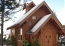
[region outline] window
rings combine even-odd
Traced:
[[[37,20],[38,20],[38,17],[36,16],[32,16],[32,19]]]
[[[22,29],[20,29],[18,33],[18,40],[22,40]]]
[[[30,26],[33,24],[29,21],[28,24]]]
[[[12,35],[15,35],[15,28],[14,28],[10,31],[12,31]]]
[[[18,34],[18,40],[22,40],[22,35]]]

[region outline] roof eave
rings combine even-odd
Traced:
[[[43,5],[45,5],[52,14],[54,14],[47,4],[46,3],[44,0],[38,7],[29,14],[26,18],[22,20],[19,24],[19,27],[21,25],[33,14]],[[17,25],[18,25],[17,23],[16,25],[13,25],[13,26],[6,28],[9,29],[16,26]],[[34,12],[33,13],[33,11],[34,11]]]

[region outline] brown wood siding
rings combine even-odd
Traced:
[[[23,38],[26,38],[29,41],[31,42],[34,41],[35,38],[37,38],[39,36],[39,39],[38,40],[39,40],[39,44],[40,44],[40,46],[44,46],[45,45],[45,42],[43,42],[44,41],[44,37],[43,36],[45,36],[44,34],[46,34],[44,32],[47,32],[48,31],[51,32],[51,33],[53,37],[52,38],[53,39],[53,44],[52,44],[53,46],[57,46],[59,44],[57,43],[57,39],[56,39],[57,32],[58,30],[57,27],[55,25],[51,20],[46,25],[41,28],[41,30],[40,30],[41,32],[39,33],[39,35],[38,34],[34,38],[33,35],[27,35],[24,33],[28,31],[26,29],[30,28],[30,26],[28,26],[27,24],[24,24],[24,26],[23,26],[24,28],[23,28],[24,30],[23,30]],[[16,32],[15,35],[17,39],[18,29],[16,28]],[[18,46],[22,45],[20,44],[21,42],[18,42]],[[24,37],[27,36],[27,37]],[[32,37],[33,37],[33,38]],[[50,45],[51,45],[51,44]]]
[[[22,41],[18,40],[18,46],[23,46]]]
[[[34,26],[36,22],[42,17],[48,14],[50,14],[44,9],[46,8],[42,7],[40,9],[39,7],[39,11],[38,9],[34,14],[29,17],[23,25],[23,29],[22,27],[23,31],[23,35],[25,35],[26,32],[31,28],[32,28],[33,24]],[[38,20],[34,20],[33,21],[32,16],[37,16],[38,18]],[[30,27],[28,24],[28,22],[31,22],[32,24]]]
[[[44,7],[40,7],[42,8],[38,8],[40,9],[38,10],[26,20],[25,24],[24,22],[22,29],[23,29],[22,33],[23,31],[22,35],[23,33],[23,37],[24,39],[26,35],[25,35],[27,32],[28,31],[36,24],[34,23],[38,23],[36,22],[40,20],[39,19],[48,14],[49,14],[45,9]],[[37,16],[38,18],[38,20],[34,20],[33,21],[32,16]],[[32,24],[30,27],[28,24],[28,22],[31,22]]]
[[[59,30],[56,27],[52,21],[49,21],[45,26],[42,27],[41,29],[41,32],[39,37],[39,43],[40,43],[40,46],[48,46],[47,43],[48,42],[47,39],[45,38],[47,34],[47,36],[51,35],[51,38],[50,41],[49,41],[50,43],[49,44],[50,46],[58,46],[58,42],[56,36],[57,36],[57,31]],[[50,32],[50,33],[49,33]],[[36,36],[35,36],[36,37]],[[52,41],[51,40],[52,40]],[[50,41],[51,41],[51,42]]]
[[[12,34],[12,30],[14,33],[15,39],[16,37],[17,45],[18,46],[19,46],[23,43],[20,43],[23,41],[19,40],[18,39],[18,35],[19,31],[20,31],[18,27],[16,28],[12,28],[11,31],[11,37],[13,33]],[[16,32],[14,32],[14,31],[15,31]]]
[[[38,30],[39,32],[38,32],[34,35],[34,33],[33,34],[25,34],[32,29],[31,28],[33,28],[34,25],[40,20],[40,18],[42,18],[44,16],[51,13],[52,14],[53,12],[46,5],[46,3],[44,3],[44,5],[42,5],[43,3],[41,5],[39,5],[40,7],[38,7],[36,10],[33,11],[28,18],[26,17],[25,21],[22,21],[23,23],[20,26],[19,25],[14,26],[15,27],[14,30],[15,30],[14,35],[17,41],[17,46],[22,46],[22,43],[24,39],[27,39],[29,42],[33,42],[37,37],[40,45],[40,46],[58,46],[58,42],[57,42],[57,39],[56,36],[57,36],[60,29],[58,28],[61,27],[61,25],[59,27],[58,24],[56,24],[56,22],[54,20],[55,20],[55,19],[54,20],[51,20],[48,23],[45,23],[45,25],[40,28],[39,28],[40,30]],[[22,41],[18,40],[18,33],[19,33],[19,29],[22,28]],[[29,6],[26,9],[26,12],[28,12],[29,10],[35,6],[33,4]],[[38,17],[38,20],[34,20],[34,19],[32,19],[32,16],[35,16]],[[31,25],[28,25],[28,22],[31,22]],[[11,34],[12,34],[13,28],[11,28]],[[54,18],[54,17],[51,17]],[[36,12],[34,13],[34,12]],[[58,20],[56,19],[56,20]],[[50,40],[48,41],[48,40]],[[44,5],[45,5],[45,6]],[[53,15],[54,15],[54,14]],[[54,21],[54,22],[53,21]],[[49,42],[50,42],[50,43]],[[48,44],[49,43],[49,44]]]
[[[50,42],[49,45],[52,46],[58,46],[58,41],[57,40],[58,38],[57,37],[58,33],[57,32],[58,30],[54,23],[51,21],[50,21],[44,26],[43,26],[37,34],[38,35],[36,35],[32,38],[33,35],[30,36],[31,40],[32,43],[36,38],[38,38],[40,46],[49,46],[47,45],[48,43],[47,44],[48,40],[44,37],[46,37],[46,35],[51,38],[49,41]]]
[[[17,42],[17,46],[18,46],[18,35],[17,37],[18,33],[17,35],[18,29],[19,28],[15,29],[17,28],[12,28],[11,31],[10,36],[14,35],[14,37],[15,37]]]
[[[51,21],[49,21],[47,24],[40,29],[40,32],[39,35],[38,34],[36,36],[33,36],[33,35],[28,35],[26,34],[30,30],[30,28],[32,28],[33,25],[35,25],[36,22],[37,22],[38,20],[34,20],[32,19],[32,16],[37,16],[39,20],[41,17],[43,17],[44,15],[49,14],[45,11],[45,9],[44,10],[40,10],[43,8],[39,9],[37,12],[34,13],[30,18],[27,19],[24,24],[24,23],[22,28],[23,31],[22,31],[22,36],[23,38],[22,38],[23,40],[22,41],[17,41],[18,46],[21,46],[22,45],[22,42],[24,39],[27,39],[29,42],[33,42],[35,39],[38,38],[40,46],[48,46],[49,45],[49,46],[58,46],[58,42],[56,37],[58,34],[57,32],[58,32],[58,28],[57,28],[57,25]],[[16,28],[15,35],[17,40],[18,40],[18,30]],[[45,38],[46,37],[46,35],[49,37],[51,36],[51,39],[48,41],[48,39]],[[28,25],[29,20],[33,24],[31,26]],[[48,42],[48,43],[47,42]],[[49,42],[50,42],[50,43]],[[49,43],[49,44],[48,44]]]
[[[16,27],[15,35],[18,42],[18,34],[20,30],[17,28]]]
[[[12,35],[12,28],[10,32],[10,38]]]

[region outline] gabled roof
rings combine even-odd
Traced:
[[[30,31],[30,32],[25,33],[28,34],[33,34],[34,32],[34,36],[38,31],[39,33],[40,27],[41,29],[43,25],[44,26],[50,19],[53,19],[59,28],[59,30],[60,28],[63,33],[63,28],[61,24],[55,15],[51,14],[49,14],[45,16],[40,19],[36,24]]]
[[[51,15],[52,14],[49,14],[45,16],[40,19],[36,25],[32,28],[30,32],[34,32],[39,28],[40,28],[42,24],[44,24]]]
[[[34,7],[25,14],[24,15],[21,19],[21,21],[7,28],[8,29],[9,29],[16,26],[17,25],[21,25],[33,14],[42,6],[46,6],[48,10],[49,12],[50,10],[50,13],[54,14],[47,4],[46,3],[44,0],[42,3]]]

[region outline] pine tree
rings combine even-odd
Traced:
[[[10,15],[15,13],[19,11],[13,12],[12,11],[14,10],[21,5],[19,5],[20,0],[19,1],[18,3],[17,0],[0,0],[0,18],[1,24],[0,22],[1,30],[1,39],[2,39],[1,43],[2,45],[0,46],[3,46],[3,29],[4,21],[9,21],[7,20],[11,19]],[[28,0],[22,0],[26,2]],[[8,9],[7,11],[5,10]],[[5,18],[5,19],[4,20],[4,18]]]
[[[15,0],[4,0],[4,4],[2,2],[2,0],[0,0],[0,18],[1,18],[3,7],[1,6],[4,5],[4,17],[6,20],[3,21],[8,21],[8,20],[12,18],[10,17],[12,13],[13,15],[13,12],[12,11],[18,7],[19,7],[19,3]],[[19,1],[20,1],[21,0],[19,0]],[[6,9],[7,9],[7,10],[6,11]]]
[[[12,46],[18,46],[16,45],[17,43],[15,38],[12,34],[11,38],[11,42],[10,40]]]
[[[18,7],[19,4],[16,2],[16,0],[0,0],[0,21],[1,21],[0,26],[1,26],[1,46],[3,46],[3,25],[4,25],[4,21],[7,21],[3,19],[6,18],[7,20],[9,20],[9,16],[8,16],[11,11],[11,10],[13,10]],[[10,9],[8,11],[5,12],[5,9]],[[8,18],[8,19],[7,18]]]

